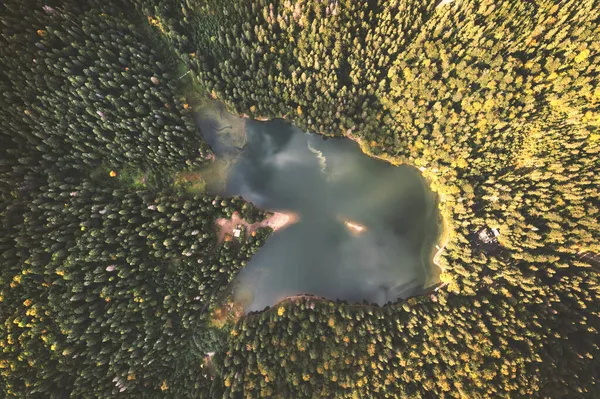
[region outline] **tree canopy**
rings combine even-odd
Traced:
[[[407,1],[293,0],[149,0],[75,1],[5,0],[0,5],[0,389],[7,397],[274,398],[599,398],[599,267],[588,254],[600,254],[600,4],[595,0],[536,1],[504,0]],[[181,193],[168,182],[168,174],[210,163],[213,154],[198,132],[184,98],[179,72],[189,72],[194,82],[238,114],[269,118],[283,117],[308,130],[355,139],[367,154],[418,167],[437,193],[449,240],[440,258],[442,285],[432,294],[377,306],[304,298],[285,301],[222,328],[211,327],[207,316],[269,233],[218,244],[214,220],[239,212],[249,221],[264,218],[264,213],[241,199]],[[121,177],[127,169],[141,171],[143,184],[131,186]],[[493,229],[499,234],[491,246],[478,233]]]

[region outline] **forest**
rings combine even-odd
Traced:
[[[597,0],[455,0],[450,2],[403,0],[84,0],[4,0],[0,6],[0,391],[8,398],[508,398],[600,398],[600,265],[591,254],[600,254],[600,5]],[[213,161],[214,156],[195,125],[187,97],[191,86],[222,102],[234,113],[255,118],[284,118],[302,128],[329,136],[344,136],[357,140],[365,153],[394,163],[418,166],[437,194],[450,239],[440,259],[442,270],[438,291],[380,306],[306,297],[287,302],[217,325],[212,319],[235,277],[271,233],[266,229],[244,241],[218,243],[214,220],[238,212],[248,221],[259,221],[267,215],[242,199],[191,193],[174,183],[174,176]],[[500,233],[494,240],[481,240],[492,228]]]

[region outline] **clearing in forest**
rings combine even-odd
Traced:
[[[223,242],[227,236],[233,237],[236,226],[245,226],[246,237],[260,228],[269,227],[276,231],[289,225],[296,223],[298,220],[298,216],[293,213],[288,213],[274,212],[264,220],[251,224],[241,218],[238,212],[234,212],[231,219],[222,218],[218,218],[215,222],[218,228],[218,242],[219,244]]]

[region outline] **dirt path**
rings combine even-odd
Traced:
[[[246,227],[246,238],[259,228],[269,227],[276,231],[281,229],[298,221],[298,215],[291,213],[273,212],[272,215],[259,222],[251,224],[241,218],[237,212],[234,212],[231,219],[221,218],[216,219],[216,224],[218,228],[218,243],[221,244],[227,235],[233,236],[233,231],[238,224]]]
[[[448,243],[450,236],[447,222],[445,217],[442,215],[442,233],[440,239],[440,244],[436,245],[438,249],[436,253],[435,253],[431,262],[443,271],[446,269],[439,264],[439,259],[445,249],[445,248]],[[440,197],[440,202],[442,199]]]
[[[442,231],[440,239],[440,244],[436,245],[437,251],[433,256],[432,263],[435,265],[443,272],[447,269],[439,264],[439,260],[444,251],[446,246],[449,242],[450,236],[448,225],[446,218],[442,215],[441,217],[442,221]],[[445,287],[448,286],[448,282],[442,284],[437,286],[434,290],[434,293]]]

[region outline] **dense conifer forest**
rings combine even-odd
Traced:
[[[451,1],[351,0],[4,0],[0,6],[0,391],[7,398],[563,398],[600,398],[600,279],[600,240],[600,3],[595,0],[457,0]],[[265,213],[241,199],[194,194],[174,183],[174,176],[212,162],[214,156],[198,131],[186,96],[191,86],[224,103],[232,112],[256,118],[285,118],[305,129],[326,135],[352,137],[370,155],[419,167],[438,196],[449,239],[441,258],[441,284],[437,292],[381,306],[306,298],[285,301],[232,322],[216,324],[210,320],[233,279],[269,235],[268,229],[246,240],[218,243],[214,220],[238,212],[249,222],[264,219]]]

